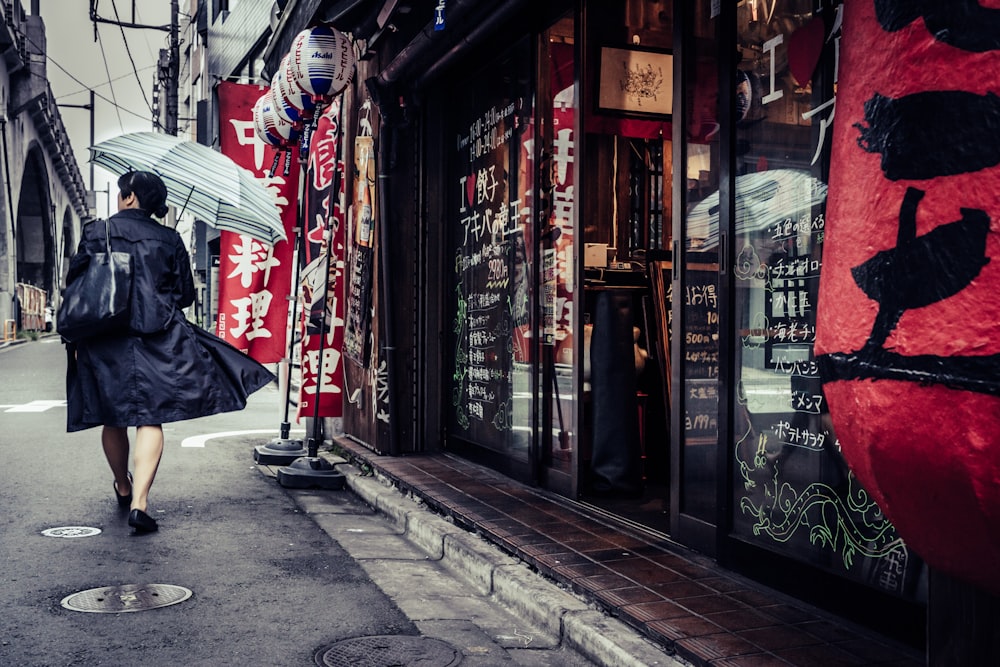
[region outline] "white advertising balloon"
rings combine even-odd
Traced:
[[[347,36],[329,26],[318,26],[300,32],[294,40],[289,54],[291,74],[295,82],[315,100],[332,97],[342,92],[352,77],[355,63],[353,46]]]

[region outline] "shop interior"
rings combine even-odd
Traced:
[[[584,114],[587,178],[592,181],[581,215],[584,287],[582,300],[584,329],[583,431],[581,439],[579,498],[586,504],[661,533],[669,532],[670,464],[670,262],[673,167],[670,104],[672,96],[672,3],[668,1],[631,0],[614,8],[591,8],[587,22],[591,78]],[[615,71],[608,66],[623,52],[639,57],[630,71],[648,73],[647,89],[624,100],[607,96]]]

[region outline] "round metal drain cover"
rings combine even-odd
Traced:
[[[322,667],[451,667],[460,663],[462,654],[450,644],[433,638],[401,635],[383,635],[362,637],[340,641],[316,654],[316,664]]]
[[[96,588],[83,591],[68,596],[60,602],[63,607],[72,611],[96,613],[117,613],[143,611],[168,606],[182,602],[191,597],[192,591],[182,587],[168,584],[129,584],[125,585]]]
[[[66,526],[47,529],[41,532],[42,535],[48,537],[75,538],[96,536],[102,532],[100,529],[94,527],[74,526]]]

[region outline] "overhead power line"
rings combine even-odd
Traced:
[[[111,76],[109,71],[107,59],[102,39],[98,38],[98,43],[100,47],[102,58],[107,76],[110,85]],[[114,86],[110,86],[110,91],[113,99],[115,100],[114,104],[117,113],[121,131],[124,131],[124,124],[121,116],[120,109],[115,96]]]
[[[133,3],[133,22],[124,22],[120,20],[114,0],[112,2],[116,20],[106,19],[97,14],[97,0],[91,0],[90,7],[90,17],[95,27],[95,39],[97,35],[97,23],[101,22],[114,24],[120,27],[163,30],[169,33],[168,48],[160,52],[166,55],[165,77],[163,76],[167,99],[164,128],[167,133],[177,135],[177,93],[179,62],[179,39],[178,30],[179,0],[170,0],[170,11],[171,21],[169,25],[160,26],[139,24],[135,22],[135,9]],[[152,114],[153,108],[143,89],[143,97]],[[133,69],[136,69],[133,60]],[[131,51],[129,55],[131,60]]]
[[[144,101],[152,114],[153,111],[151,103],[147,97],[139,75],[137,67],[130,48],[128,40],[125,34],[124,26],[121,22],[115,0],[112,0],[112,7],[116,18],[119,22],[118,26],[121,33],[123,42],[128,56],[131,63],[132,69]]]
[[[95,86],[91,86],[82,84],[80,89],[64,93],[59,98],[71,97],[80,93],[99,89],[106,85],[106,83],[102,83]],[[123,79],[133,77],[132,73],[123,74],[111,80],[109,83],[119,82]],[[146,72],[157,67],[157,64],[150,64],[138,69],[140,73]],[[56,64],[53,60],[52,64]]]
[[[48,61],[72,80],[76,83],[81,86],[81,90],[69,94],[65,96],[81,92],[94,90],[96,97],[109,104],[121,111],[144,120],[150,120],[147,116],[138,113],[118,104],[115,100],[96,92],[96,88],[82,81],[50,56],[46,55]],[[24,35],[27,42],[41,53],[41,48],[28,36]],[[111,82],[109,79],[108,83],[110,86]],[[148,67],[155,67],[155,64]],[[119,77],[117,80],[123,77]]]

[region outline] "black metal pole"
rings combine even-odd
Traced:
[[[320,432],[319,407],[322,387],[325,345],[328,332],[332,324],[328,319],[327,305],[330,288],[330,268],[333,251],[333,239],[332,228],[328,225],[325,232],[326,240],[326,250],[323,297],[322,302],[322,316],[320,328],[320,343],[317,370],[316,390],[314,402],[312,433],[308,441],[308,457],[314,457],[318,455]],[[341,135],[336,145],[335,160],[335,165],[339,165],[342,158],[344,137],[342,124],[343,108],[342,101],[338,111],[338,129]],[[339,206],[339,193],[342,175],[342,171],[335,168],[331,196],[335,206]]]
[[[283,374],[284,388],[282,414],[279,436],[268,443],[254,447],[254,460],[260,464],[288,464],[308,453],[301,440],[290,440],[289,406],[291,391],[291,370],[297,324],[297,296],[301,265],[300,259],[305,217],[304,206],[304,186],[308,177],[305,170],[305,162],[300,153],[300,167],[296,219],[294,230],[295,236],[293,253],[294,275],[286,299],[292,301],[291,318],[291,329],[288,333],[287,356],[279,363],[284,366]]]
[[[300,258],[304,221],[304,184],[307,179],[304,160],[300,157],[299,188],[296,217],[296,223],[294,228],[295,242],[293,253],[293,260],[295,267],[294,277],[287,298],[292,302],[291,323],[291,329],[288,334],[287,356],[284,361],[286,365],[285,396],[283,410],[283,417],[280,428],[280,439],[288,439],[290,431],[289,410],[291,387],[290,376],[297,324],[297,309],[298,301],[297,294],[300,277],[301,262]]]

